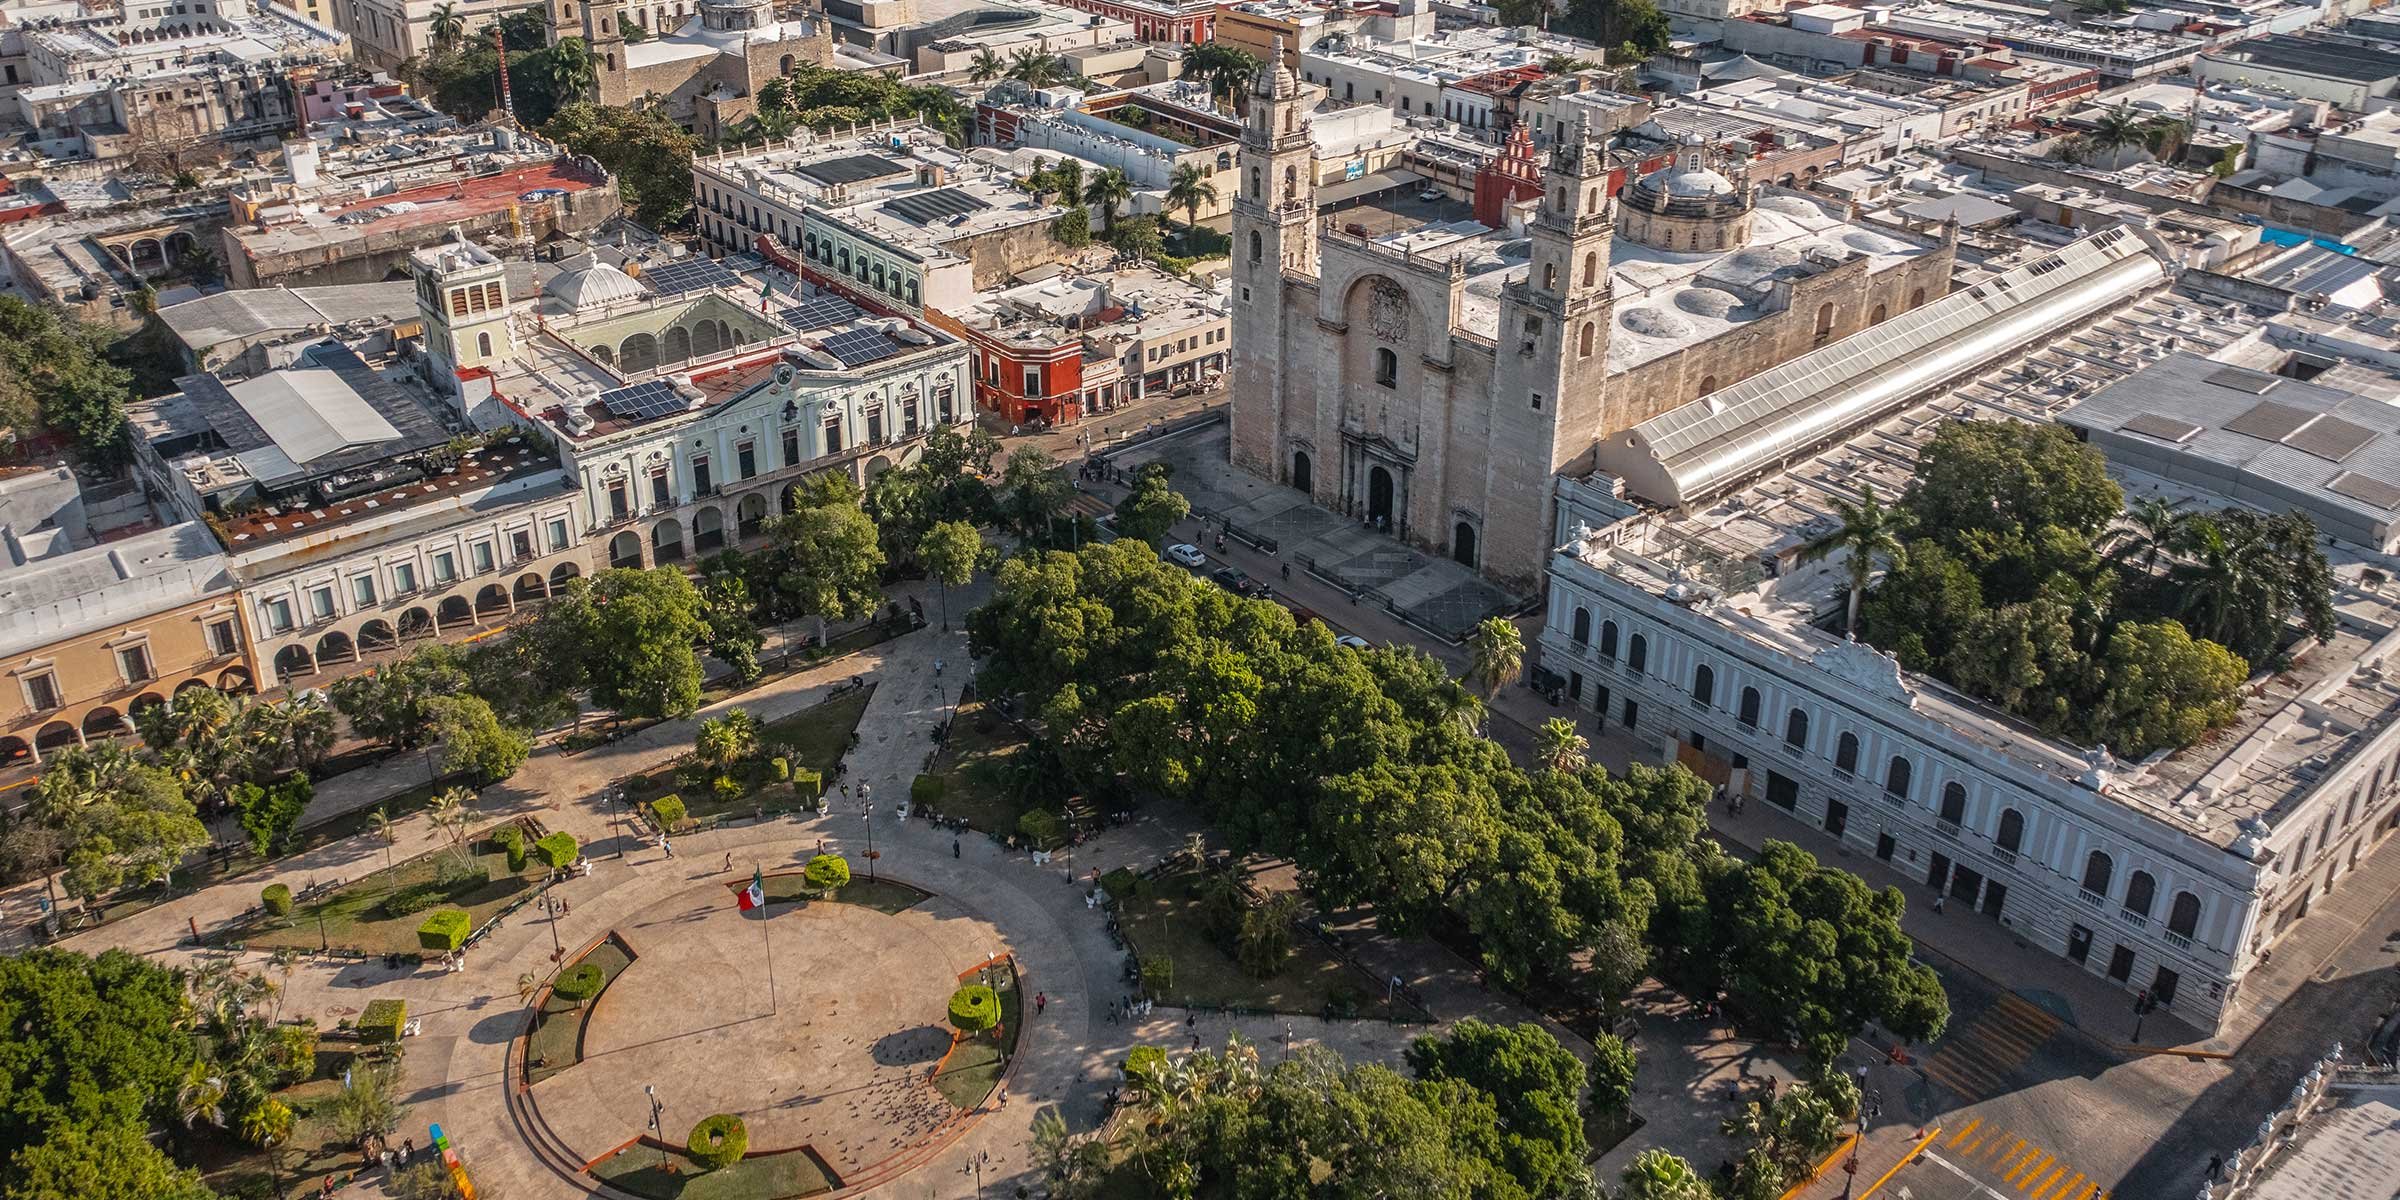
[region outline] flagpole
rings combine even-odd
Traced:
[[[765,945],[767,970],[769,975],[770,1015],[779,1014],[779,1000],[776,990],[776,983],[772,953],[772,941],[764,914],[764,894],[762,885],[760,895],[760,902],[762,941]],[[763,866],[754,862],[754,880],[763,879]]]

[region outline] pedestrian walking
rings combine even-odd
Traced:
[[[2221,1155],[2212,1155],[2207,1165],[2206,1172],[2206,1178],[2212,1183],[2219,1180],[2222,1172],[2223,1164],[2223,1159]]]
[[[662,834],[660,840],[660,846],[665,858],[671,860],[673,856],[673,851],[671,842],[667,836]]]
[[[1936,915],[1941,915],[1944,910],[1946,898],[1944,895],[1937,894],[1932,903],[1932,912]]]
[[[561,897],[559,902],[560,906],[560,914],[562,917],[571,913],[571,906],[569,901],[565,898]]]
[[[1046,992],[1038,992],[1035,998],[1036,1002],[1036,1013],[1038,1017],[1045,1011],[1047,999]]]
[[[953,843],[953,855],[954,859],[962,858],[961,840],[954,836]]]
[[[731,867],[732,854],[729,850],[725,855],[722,870],[730,871]]]
[[[1868,1080],[1868,1067],[1862,1064],[1855,1071],[1858,1086],[1862,1094],[1866,1091]]]
[[[413,1157],[414,1150],[413,1145],[413,1138],[405,1138],[399,1157],[399,1162],[404,1166],[409,1164]]]
[[[937,658],[934,663],[934,671],[937,678],[942,676],[946,665],[944,660]]]
[[[821,837],[818,842],[817,847],[817,853],[822,856],[826,851],[826,840]]]
[[[1200,1036],[1195,1033],[1191,1035],[1191,1048],[1194,1053],[1200,1052],[1202,1043]]]

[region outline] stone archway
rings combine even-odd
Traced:
[[[42,727],[35,736],[35,748],[38,753],[51,753],[69,746],[83,744],[80,733],[75,725],[62,720],[52,722]]]
[[[358,644],[362,654],[392,649],[398,645],[398,637],[391,624],[381,619],[372,619],[361,625],[358,637]]]
[[[1294,450],[1292,457],[1292,465],[1290,479],[1291,486],[1304,493],[1313,493],[1313,465],[1309,453],[1304,450]]]
[[[615,535],[610,544],[609,565],[613,568],[639,568],[643,566],[642,541],[637,533],[626,531]]]
[[[468,599],[462,596],[452,595],[442,599],[437,607],[435,620],[438,627],[447,628],[472,624],[474,620],[474,610]]]
[[[400,617],[397,628],[398,636],[402,639],[414,639],[435,636],[437,631],[431,612],[423,607],[414,607],[405,611]]]
[[[725,541],[724,515],[720,509],[711,506],[698,509],[693,515],[693,542],[695,554],[708,554],[723,548]]]
[[[1452,542],[1452,554],[1455,561],[1471,568],[1479,567],[1478,533],[1473,525],[1465,521],[1459,521],[1455,527]]]
[[[653,528],[651,541],[653,561],[664,563],[681,561],[685,554],[684,542],[681,523],[670,518],[659,521]]]
[[[572,562],[558,564],[551,572],[549,586],[551,594],[555,594],[564,589],[568,582],[581,576],[580,568]]]
[[[315,673],[316,665],[306,646],[295,643],[285,646],[277,652],[273,661],[274,668],[279,679],[286,681]]]
[[[763,493],[752,492],[741,497],[737,502],[736,511],[738,536],[745,538],[756,536],[762,531],[767,514],[767,502]]]
[[[686,361],[692,357],[693,344],[690,332],[681,326],[668,328],[663,337],[662,361],[673,363]]]
[[[701,321],[690,332],[690,349],[693,357],[705,357],[713,354],[725,347],[717,323],[710,321]]]
[[[1385,466],[1378,464],[1370,467],[1368,475],[1367,496],[1367,518],[1380,528],[1394,521],[1395,514],[1396,483],[1391,473]]]
[[[337,630],[328,633],[318,640],[314,656],[320,664],[334,664],[354,661],[360,656],[357,647],[349,635]]]
[[[475,613],[478,620],[493,617],[504,617],[513,611],[507,588],[495,583],[480,588],[475,601]]]
[[[548,591],[543,576],[538,572],[528,572],[518,578],[514,586],[514,600],[519,604],[539,601],[547,597]]]
[[[629,376],[654,370],[660,362],[658,342],[654,336],[646,333],[636,333],[624,339],[618,349],[619,372]]]
[[[130,727],[123,716],[114,708],[102,706],[88,711],[82,720],[81,731],[86,740],[110,736],[129,731]]]

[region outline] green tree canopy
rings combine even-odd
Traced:
[[[1173,525],[1185,519],[1191,509],[1188,500],[1170,486],[1171,467],[1163,463],[1146,464],[1137,474],[1133,489],[1115,508],[1115,523],[1118,534],[1156,547],[1164,540]]]
[[[433,735],[443,748],[442,765],[446,773],[470,773],[480,784],[487,785],[511,777],[528,756],[533,743],[525,733],[507,726],[484,699],[471,693],[433,699],[427,707]]]
[[[1589,1151],[1578,1101],[1585,1083],[1585,1065],[1547,1030],[1530,1022],[1506,1028],[1469,1018],[1456,1023],[1446,1037],[1421,1036],[1408,1047],[1406,1062],[1421,1080],[1461,1080],[1491,1097],[1501,1126],[1502,1161],[1529,1196],[1575,1195],[1589,1176],[1583,1165]]]
[[[698,140],[657,110],[609,107],[588,103],[573,103],[562,108],[542,128],[542,133],[573,153],[589,155],[616,176],[625,207],[636,219],[653,228],[664,228],[684,218],[693,207],[692,163]]]
[[[776,585],[797,611],[815,617],[820,644],[825,640],[828,621],[853,619],[873,613],[882,600],[878,585],[885,560],[877,529],[861,505],[861,494],[846,476],[824,472],[804,482],[796,509],[769,521],[768,532],[774,543],[769,553],[776,572]]]
[[[169,1105],[195,1053],[185,1022],[185,988],[177,974],[124,951],[109,950],[93,958],[52,947],[0,959],[0,1159],[19,1172],[26,1171],[25,1151],[85,1132],[98,1144],[119,1145],[111,1130],[129,1130],[137,1137],[169,1116]]]
[[[704,632],[700,595],[686,576],[672,568],[603,570],[589,579],[570,581],[567,593],[546,605],[534,623],[545,628],[540,640],[559,652],[547,676],[555,687],[588,686],[594,703],[632,717],[675,718],[689,715],[699,703],[701,676],[695,645]]]
[[[335,708],[348,719],[355,735],[402,748],[423,745],[432,735],[432,701],[466,692],[471,680],[465,657],[457,647],[435,641],[418,647],[407,656],[385,663],[371,672],[347,676],[333,684],[329,692]]]
[[[179,1166],[155,1147],[138,1126],[122,1123],[86,1126],[69,1123],[53,1127],[43,1140],[17,1151],[7,1164],[0,1191],[11,1200],[215,1200],[215,1195],[192,1169]]]

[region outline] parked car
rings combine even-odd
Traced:
[[[1416,197],[1419,201],[1429,203],[1439,202],[1445,198],[1445,193],[1438,189],[1429,187],[1418,192]]]
[[[1197,569],[1205,566],[1207,559],[1199,546],[1187,543],[1178,543],[1168,547],[1165,553],[1166,557],[1171,561],[1192,569]]]
[[[1336,638],[1337,646],[1360,650],[1370,649],[1370,643],[1366,640],[1355,635],[1342,635]]]
[[[1238,595],[1256,599],[1270,598],[1273,592],[1265,585],[1255,580],[1236,568],[1224,567],[1214,572],[1211,577],[1215,582]]]

